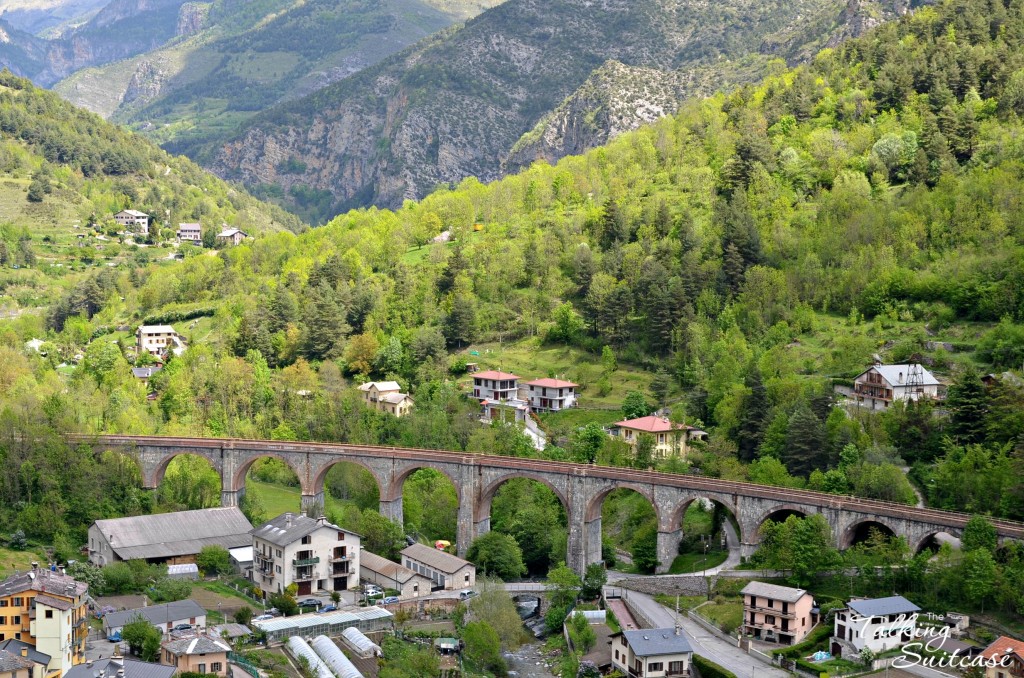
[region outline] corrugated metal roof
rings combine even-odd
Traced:
[[[254,558],[253,546],[249,545],[250,546],[245,546],[229,549],[229,553],[232,559],[240,563],[252,562]]]
[[[189,655],[210,654],[230,651],[231,647],[222,640],[211,637],[204,634],[200,634],[194,636],[173,640],[164,644],[163,647],[169,652],[176,655]]]
[[[251,545],[250,533],[252,526],[238,507],[220,507],[207,509],[113,519],[97,520],[94,525],[110,542],[115,553],[124,560],[137,559],[162,558],[198,553],[204,546],[219,545],[228,548]]]
[[[366,570],[372,571],[378,575],[404,584],[414,577],[427,578],[399,564],[375,554],[364,550],[360,552],[360,568]]]
[[[115,676],[119,668],[124,668],[124,678],[171,678],[177,671],[177,667],[161,664],[139,661],[126,658],[122,659],[101,659],[77,665],[65,670],[63,674],[64,678],[93,678],[95,671],[105,671],[107,677]]]
[[[422,544],[414,544],[401,551],[402,556],[420,562],[437,571],[447,573],[456,573],[467,565],[472,566],[470,562],[453,555]]]
[[[925,368],[919,364],[895,364],[893,365],[876,365],[862,373],[858,378],[864,374],[872,370],[877,371],[891,386],[906,386],[908,382],[911,368],[920,370],[920,381],[917,385],[927,386],[939,384],[938,380]]]

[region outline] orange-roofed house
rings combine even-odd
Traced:
[[[519,375],[497,371],[489,370],[473,373],[473,397],[483,401],[504,401],[517,399]]]
[[[1024,642],[1007,636],[1001,636],[984,650],[982,656],[987,660],[985,664],[986,678],[1019,678],[1024,676]]]
[[[536,412],[555,412],[576,406],[577,396],[576,392],[577,384],[569,381],[550,378],[543,378],[524,383],[528,390],[528,397],[531,408]]]
[[[657,457],[666,457],[676,455],[685,456],[690,442],[694,440],[706,440],[708,435],[705,431],[683,424],[673,424],[667,418],[654,415],[616,422],[610,427],[609,434],[614,438],[623,441],[632,447],[636,446],[642,434],[650,434],[654,439],[655,443],[653,454]]]

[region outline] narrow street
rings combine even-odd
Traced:
[[[744,652],[713,635],[698,624],[681,613],[679,617],[680,624],[687,636],[695,653],[712,661],[732,672],[739,678],[784,678],[791,675],[787,672],[767,665],[755,659]],[[656,602],[651,596],[631,591],[628,593],[630,602],[637,606],[656,626],[666,628],[675,626],[676,620],[675,612]]]

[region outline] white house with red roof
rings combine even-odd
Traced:
[[[502,401],[518,399],[518,381],[522,378],[514,374],[491,370],[473,373],[473,397],[483,401]]]
[[[653,452],[654,456],[663,457],[674,455],[685,456],[688,448],[688,443],[694,440],[706,440],[708,435],[705,431],[683,424],[673,424],[668,418],[655,415],[620,421],[610,426],[609,435],[628,444],[632,447],[636,446],[642,434],[650,434],[654,439],[655,444]]]
[[[524,383],[528,390],[528,401],[532,409],[537,412],[555,412],[576,406],[576,389],[578,385],[573,382],[551,378],[543,378]]]

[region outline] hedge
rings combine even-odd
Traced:
[[[793,659],[799,659],[807,652],[831,636],[833,632],[832,626],[827,624],[821,624],[810,632],[804,640],[794,645],[783,648],[772,650],[772,655],[781,655]]]
[[[702,678],[738,678],[735,674],[727,670],[718,664],[698,655],[693,654],[693,663]]]

